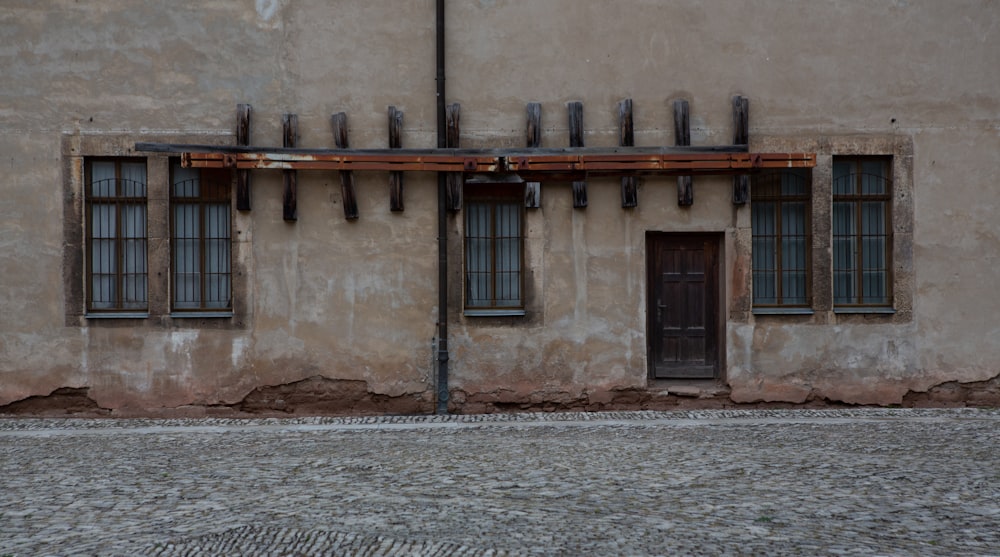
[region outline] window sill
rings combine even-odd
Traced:
[[[464,315],[468,317],[494,317],[517,316],[524,316],[526,313],[524,309],[464,309]]]
[[[144,319],[149,318],[149,312],[108,312],[106,313],[87,313],[83,316],[87,319]]]
[[[833,310],[835,314],[895,314],[896,310],[891,307],[843,307],[837,308],[836,306]]]
[[[753,308],[751,313],[755,315],[814,315],[814,310],[810,308],[788,307],[789,308],[775,307],[767,307],[765,308]]]
[[[233,312],[222,312],[202,311],[200,312],[171,312],[170,317],[175,319],[182,318],[231,318],[234,316]]]

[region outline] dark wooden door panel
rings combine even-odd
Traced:
[[[647,237],[649,280],[649,338],[652,373],[654,378],[713,378],[717,376],[718,360],[717,350],[718,242],[716,237],[704,235],[652,234]]]

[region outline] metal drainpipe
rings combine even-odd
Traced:
[[[446,173],[438,172],[438,255],[439,277],[437,368],[437,414],[447,414],[449,397],[448,378],[449,353],[448,348],[448,295],[447,218],[446,195],[447,182]],[[437,148],[447,148],[447,134],[445,84],[445,39],[444,0],[436,0],[436,71],[437,93]]]

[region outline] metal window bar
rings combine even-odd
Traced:
[[[173,167],[173,185],[171,189],[172,223],[171,245],[173,266],[172,281],[172,309],[179,312],[190,311],[228,311],[232,309],[231,250],[230,173],[226,171],[214,171],[183,168],[176,161]]]
[[[472,309],[514,309],[523,308],[523,234],[522,229],[523,191],[506,195],[499,192],[495,196],[467,192],[465,210],[465,307]]]
[[[130,159],[93,159],[87,161],[85,194],[87,241],[86,303],[87,311],[92,313],[127,312],[139,312],[148,309],[147,228],[147,194],[145,161]]]
[[[811,185],[809,172],[792,170],[762,174],[754,177],[752,185],[751,217],[752,223],[752,259],[753,303],[755,307],[809,307],[811,303]]]
[[[833,191],[834,304],[841,307],[852,306],[886,306],[892,303],[891,262],[892,250],[891,203],[892,183],[888,176],[888,160],[861,158],[835,161]]]

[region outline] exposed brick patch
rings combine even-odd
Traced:
[[[628,408],[633,410],[662,409],[671,406],[661,397],[654,397],[650,391],[636,389],[604,390],[575,396],[565,391],[540,392],[532,393],[531,397],[512,397],[510,392],[503,390],[488,392],[466,393],[461,391],[453,393],[452,400],[463,402],[452,407],[451,412],[472,414],[481,413],[532,412],[537,411],[547,412],[615,410]]]
[[[227,406],[242,413],[259,414],[287,413],[292,414],[334,415],[426,414],[433,411],[432,401],[426,393],[410,394],[395,397],[369,392],[366,381],[332,379],[320,376],[314,376],[303,380],[272,386],[259,387],[250,392],[242,401]]]
[[[985,381],[962,383],[956,381],[946,382],[932,387],[924,392],[918,392],[910,391],[904,396],[902,406],[907,407],[952,407],[973,406],[1000,407],[1000,375]]]
[[[597,391],[574,396],[562,391],[547,393],[533,393],[530,398],[524,397],[517,401],[512,401],[509,391],[500,390],[493,392],[468,393],[458,390],[452,391],[451,412],[465,414],[526,412],[621,411],[650,410],[654,411],[702,409],[755,408],[823,408],[849,406],[837,402],[814,398],[802,403],[764,403],[740,404],[731,400],[727,390],[704,389],[699,396],[691,389],[676,389],[680,394],[672,394],[670,388],[659,390],[629,388],[627,389]]]
[[[57,389],[46,395],[31,396],[0,407],[0,414],[48,417],[57,416],[64,416],[68,414],[92,416],[106,416],[112,412],[108,409],[100,407],[98,403],[88,396],[89,388],[71,388],[66,387]]]
[[[393,396],[369,392],[366,381],[330,379],[319,375],[298,381],[255,388],[240,401],[232,404],[192,405],[176,408],[113,410],[101,407],[89,394],[89,388],[59,388],[46,395],[32,396],[0,407],[0,415],[43,417],[58,417],[72,415],[76,417],[199,416],[207,415],[237,417],[262,416],[360,416],[433,414],[435,405],[430,391]],[[734,402],[725,388],[696,390],[671,386],[661,389],[631,388],[588,392],[578,395],[563,391],[517,393],[509,389],[470,393],[457,389],[452,389],[449,411],[455,414],[480,414],[546,412],[651,411],[718,409],[788,409],[843,408],[858,406],[810,394],[802,403],[782,402]],[[948,382],[937,385],[924,392],[908,392],[899,407],[1000,407],[1000,375],[989,380],[969,383]]]

